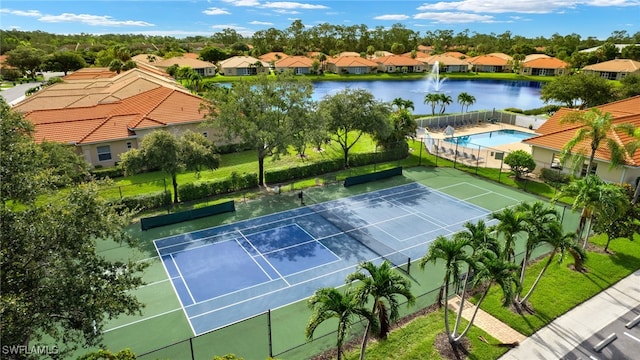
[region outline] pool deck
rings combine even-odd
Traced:
[[[524,150],[531,153],[531,146],[520,142],[516,142],[487,148],[478,149],[477,147],[469,148],[459,145],[457,149],[461,153],[465,152],[477,155],[479,154],[482,159],[478,165],[482,167],[500,168],[501,164],[501,160],[495,159],[495,152],[509,152],[517,150]],[[534,131],[527,128],[520,127],[507,124],[497,124],[484,123],[468,127],[460,127],[456,128],[453,137],[469,135],[500,130],[515,130],[530,133],[534,136],[538,135]],[[437,132],[430,132],[426,130],[418,133],[418,138],[421,139],[427,134],[436,140],[436,143],[448,149],[451,148],[455,150],[455,145],[438,141],[449,137],[441,131]],[[438,155],[443,158],[452,159],[453,157],[448,154],[439,153]],[[463,158],[458,158],[458,161],[468,164]],[[503,167],[507,167],[505,164]]]

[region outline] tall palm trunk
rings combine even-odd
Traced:
[[[445,306],[444,311],[444,315],[445,331],[447,334],[450,343],[454,343],[454,339],[450,330],[449,318],[448,313],[448,306]],[[444,295],[445,301],[448,301],[449,295],[448,291],[449,287],[450,270],[447,270],[446,277],[447,281],[445,282]]]
[[[472,269],[468,269],[465,278],[463,285],[460,303],[457,314],[454,326],[453,332],[453,336],[455,337],[457,333],[459,325],[461,321],[462,317],[462,313],[464,305],[465,299],[466,290],[468,286],[468,284],[470,280],[470,270]]]
[[[473,323],[482,303],[483,302],[491,287],[491,284],[488,284],[485,290],[482,295],[482,296],[477,303],[472,316],[464,330],[456,337],[453,338],[453,343],[458,343],[468,332],[473,324]]]
[[[367,324],[363,338],[361,346],[360,355],[360,360],[364,360],[365,356],[366,348],[369,336],[369,332],[371,328],[371,321],[368,321]],[[375,317],[376,315],[377,303],[378,299],[374,299],[373,303],[372,316]]]
[[[550,265],[557,252],[557,248],[554,248],[548,260],[544,266],[541,270],[536,279],[529,290],[528,291],[523,298],[515,300],[520,305],[524,304],[529,298],[532,294],[534,290],[537,286],[544,273],[545,273],[547,269]]]

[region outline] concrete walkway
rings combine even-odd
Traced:
[[[561,316],[520,343],[517,348],[512,349],[499,359],[503,360],[544,359],[558,359],[563,357],[577,346],[615,320],[640,304],[640,270],[636,272]],[[631,358],[640,358],[631,355],[627,354]]]
[[[479,309],[474,321],[474,325],[488,333],[502,343],[519,343],[525,340],[525,336],[507,325],[491,315],[480,309]],[[465,301],[463,310],[462,317],[468,320],[472,318],[475,307],[470,301]],[[452,310],[457,311],[461,300],[460,296],[457,296],[450,299],[448,303],[449,306]]]

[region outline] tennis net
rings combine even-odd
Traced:
[[[377,239],[368,232],[367,225],[370,225],[360,218],[356,217],[354,213],[343,207],[332,207],[332,204],[326,203],[317,203],[305,193],[305,197],[315,204],[308,206],[318,215],[341,231],[361,244],[371,251],[389,262],[396,267],[400,267],[406,263],[408,258],[401,252],[393,248],[381,241]]]

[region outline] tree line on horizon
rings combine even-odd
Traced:
[[[29,46],[49,54],[63,50],[78,52],[83,56],[88,64],[93,65],[97,56],[92,58],[91,54],[97,54],[117,45],[124,45],[132,56],[142,53],[152,53],[164,57],[172,54],[188,52],[199,52],[207,48],[220,48],[229,55],[246,54],[257,56],[274,51],[284,52],[291,55],[300,55],[315,51],[330,55],[350,51],[366,54],[372,50],[402,53],[416,50],[419,45],[431,46],[435,54],[454,49],[470,56],[495,52],[502,52],[512,55],[525,55],[542,52],[569,62],[580,67],[619,56],[640,61],[640,48],[631,45],[628,50],[618,51],[614,44],[640,44],[640,32],[631,34],[624,30],[615,30],[604,40],[591,36],[584,37],[575,33],[564,35],[556,33],[549,37],[540,36],[529,38],[509,32],[484,34],[466,29],[457,33],[452,30],[430,30],[423,33],[409,29],[403,24],[397,23],[388,28],[381,26],[370,28],[366,25],[335,25],[327,23],[306,27],[301,20],[295,20],[285,29],[270,28],[257,31],[249,38],[229,27],[209,36],[191,36],[183,38],[137,34],[55,34],[39,31],[0,30],[0,54],[4,54],[21,46]],[[595,53],[587,54],[578,51],[602,45],[606,45]]]

